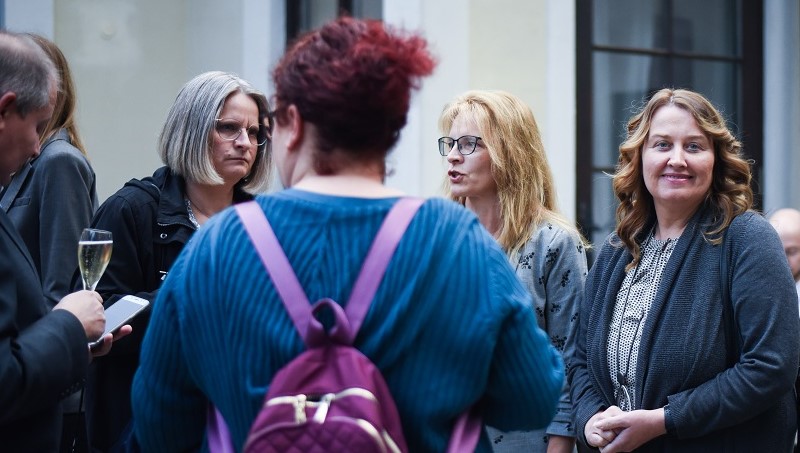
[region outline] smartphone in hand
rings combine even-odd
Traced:
[[[149,305],[149,301],[145,299],[132,295],[127,295],[120,299],[105,310],[106,323],[104,332],[97,341],[91,342],[89,344],[90,349],[94,350],[102,344],[102,339],[108,334],[114,332],[127,323]]]

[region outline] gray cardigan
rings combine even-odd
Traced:
[[[656,409],[669,404],[666,414],[667,435],[652,440],[636,451],[755,451],[788,452],[792,447],[796,425],[796,414],[793,384],[797,375],[800,352],[800,322],[792,277],[777,234],[764,218],[752,211],[738,216],[729,227],[723,247],[729,247],[733,316],[740,353],[733,368],[726,363],[726,329],[723,313],[724,305],[732,302],[721,300],[720,269],[721,246],[715,246],[704,240],[702,230],[709,220],[701,209],[689,223],[680,238],[667,265],[642,333],[642,345],[638,357],[636,399],[644,409]],[[603,246],[587,280],[581,311],[580,327],[576,352],[569,375],[579,442],[585,445],[584,428],[589,417],[615,403],[607,363],[607,336],[616,296],[632,256],[625,247],[612,246],[610,241],[619,240],[612,234]]]
[[[43,145],[39,157],[32,161],[29,168],[24,169],[15,176],[2,198],[2,205],[25,243],[41,278],[42,289],[51,308],[64,296],[71,292],[70,285],[73,274],[77,268],[77,245],[82,229],[89,226],[94,212],[98,205],[95,174],[86,157],[68,141],[67,132],[60,130]]]

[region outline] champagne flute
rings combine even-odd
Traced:
[[[93,291],[110,261],[113,246],[112,233],[109,231],[87,228],[82,231],[78,246],[78,253],[79,267],[84,289]]]

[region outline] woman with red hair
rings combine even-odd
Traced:
[[[530,296],[520,284],[501,249],[468,210],[448,200],[426,200],[411,221],[388,266],[353,345],[376,365],[387,382],[402,421],[403,435],[410,451],[444,451],[457,418],[475,406],[486,423],[508,430],[543,428],[553,417],[564,376],[561,359],[537,325]],[[340,303],[347,300],[368,249],[386,214],[404,194],[384,185],[385,160],[406,122],[411,92],[435,66],[422,37],[391,29],[380,22],[341,18],[301,38],[280,61],[273,74],[276,90],[272,150],[284,191],[257,199],[310,301],[327,297]],[[143,346],[140,368],[135,378],[133,396],[136,435],[146,451],[187,451],[201,447],[205,433],[205,411],[209,400],[226,420],[235,449],[241,448],[276,373],[305,349],[237,214],[229,209],[208,222],[187,246],[162,287]],[[477,451],[491,451],[485,434]]]

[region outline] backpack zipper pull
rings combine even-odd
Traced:
[[[325,420],[330,406],[335,397],[334,393],[329,393],[324,395],[320,398],[319,405],[312,419],[316,423],[322,424]]]

